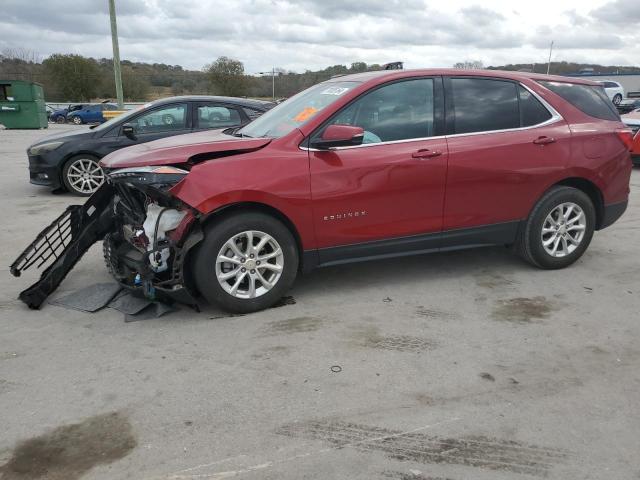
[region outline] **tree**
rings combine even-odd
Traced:
[[[210,82],[213,87],[215,93],[231,96],[240,96],[244,95],[247,89],[248,83],[247,79],[244,73],[244,67],[241,61],[223,56],[221,56],[214,62],[208,65],[205,65],[204,70],[208,75]]]
[[[483,62],[478,60],[466,60],[463,62],[458,62],[453,65],[454,68],[459,69],[483,69]]]
[[[93,59],[74,54],[54,54],[42,62],[48,77],[53,84],[59,95],[67,101],[87,101],[96,96],[97,91],[101,80],[100,70],[97,62]]]

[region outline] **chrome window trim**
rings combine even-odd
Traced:
[[[526,85],[514,80],[517,85],[521,86],[531,93],[547,110],[551,114],[551,118],[541,123],[530,126],[506,129],[474,132],[455,134],[434,136],[399,140],[340,147],[334,147],[324,150],[305,147],[299,144],[299,149],[305,151],[321,152],[326,151],[335,151],[371,147],[376,146],[403,143],[452,138],[500,133],[524,131],[542,127],[564,120],[561,114],[543,98]]]

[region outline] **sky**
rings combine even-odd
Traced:
[[[640,65],[640,0],[448,0],[444,1],[414,0],[116,0],[121,59],[178,65],[191,69],[199,69],[223,55],[241,60],[249,74],[276,68],[299,72],[359,61],[370,63],[405,61],[405,68],[447,67],[464,60],[480,60],[485,66],[548,61],[549,43],[554,40],[553,59],[610,65]],[[107,0],[0,0],[0,50],[21,49],[35,52],[41,60],[54,53],[74,53],[97,58],[111,58],[112,52]]]

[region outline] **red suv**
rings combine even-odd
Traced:
[[[610,226],[626,210],[631,169],[630,150],[632,138],[600,84],[579,79],[510,72],[437,70],[371,72],[334,78],[303,91],[242,128],[177,136],[120,150],[101,160],[109,181],[83,206],[72,207],[43,233],[12,265],[13,274],[18,274],[38,258],[47,260],[42,239],[65,237],[40,281],[20,295],[31,307],[38,307],[91,244],[103,238],[107,266],[120,283],[154,298],[171,297],[190,304],[196,292],[229,311],[248,312],[270,307],[289,289],[299,271],[349,262],[489,245],[511,245],[527,262],[544,269],[564,268],[576,261],[588,247],[594,231]]]

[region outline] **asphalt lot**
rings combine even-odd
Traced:
[[[297,303],[246,316],[229,317],[209,307],[199,314],[186,309],[159,319],[124,324],[122,313],[107,308],[92,315],[47,304],[39,311],[30,311],[15,298],[37,277],[12,278],[7,265],[67,205],[80,200],[67,194],[57,195],[28,183],[25,149],[34,140],[69,126],[54,125],[47,131],[0,131],[1,262],[0,287],[0,466],[0,479],[215,479],[233,477],[252,479],[494,479],[640,479],[640,255],[640,169],[633,170],[631,207],[617,224],[597,234],[585,256],[569,269],[549,272],[533,269],[501,247],[328,268],[299,279],[291,294]],[[103,266],[100,248],[96,245],[68,276],[54,298],[89,284],[111,280]]]

